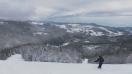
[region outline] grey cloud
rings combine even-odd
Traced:
[[[118,21],[122,21],[123,23],[127,21],[127,22],[132,23],[130,20],[129,22],[129,20],[132,15],[132,0],[1,0],[0,3],[0,18],[24,20],[30,19],[47,20],[59,21],[63,21],[65,20],[67,22],[71,21],[78,22],[93,22],[104,23],[103,20],[107,20],[106,19],[114,23],[118,23],[114,21],[117,20]],[[121,16],[125,17],[121,19],[120,18]],[[116,19],[115,18],[116,16]]]
[[[37,17],[35,16],[42,18],[42,16],[45,17],[49,17],[47,18],[54,16],[59,16],[60,12],[62,15],[62,13],[69,12],[76,9],[80,8],[82,5],[89,4],[89,3],[94,1],[90,0],[76,0],[78,1],[74,0],[12,0],[14,1],[8,0],[3,0],[5,1],[0,1],[0,17],[11,19],[23,19],[33,17]],[[41,6],[43,9],[44,10],[48,9],[53,10],[54,10],[56,11],[51,13],[50,11],[48,12],[43,12],[44,14],[46,13],[50,13],[52,14],[43,15],[42,13],[40,16],[38,12],[37,14],[37,8],[38,10]]]
[[[11,2],[8,0],[9,1],[6,0],[5,1],[1,2],[3,1],[0,1],[0,18],[9,19],[24,19],[22,20],[29,18],[27,17],[32,16],[33,13],[32,12],[34,9],[26,4],[22,3],[20,3],[13,1],[15,2]]]
[[[130,13],[127,13],[127,11],[123,12],[119,11],[111,12],[113,11],[98,11],[96,12],[95,10],[94,12],[86,13],[88,14],[83,14],[83,16],[87,16],[89,17],[92,16],[97,17],[101,16],[99,17],[103,16],[101,17],[108,16],[132,16],[132,15],[131,11]],[[80,16],[81,16],[81,15],[80,14]]]

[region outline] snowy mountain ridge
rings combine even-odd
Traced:
[[[115,27],[114,30],[110,29],[109,28],[111,27],[106,28],[108,27],[99,26],[101,27],[95,26],[93,26],[88,24],[88,25],[74,24],[67,24],[65,25],[56,25],[59,26],[61,28],[66,29],[68,33],[69,32],[73,33],[76,32],[83,32],[91,35],[92,36],[101,36],[105,35],[110,36],[120,36],[125,34],[126,32],[118,30],[117,28],[117,31]],[[117,32],[114,31],[115,29],[116,31]]]
[[[124,28],[119,27],[119,28],[104,26],[99,25],[92,23],[67,23],[49,22],[21,21],[0,21],[0,32],[0,58],[1,60],[5,60],[9,57],[14,54],[21,54],[24,60],[27,61],[32,61],[51,62],[70,63],[81,63],[84,61],[81,59],[88,59],[89,63],[93,63],[93,60],[99,55],[100,55],[104,56],[105,60],[104,64],[105,63],[109,64],[118,63],[132,63],[131,56],[132,58],[132,49],[131,51],[132,45],[131,46],[132,40],[132,35],[131,31],[132,31],[131,27],[127,28],[128,27]]]
[[[128,29],[123,29],[116,27],[111,27],[98,25],[94,23],[53,23],[47,22],[50,24],[55,25],[60,28],[63,29],[64,29],[68,32],[70,33],[81,32],[85,33],[91,36],[119,36],[129,34],[131,34],[132,29],[126,30]],[[40,25],[40,23],[38,22],[36,22],[36,26],[37,24]],[[45,24],[46,23],[41,22],[41,26],[42,24],[43,23],[44,26]]]

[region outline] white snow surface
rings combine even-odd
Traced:
[[[101,32],[96,32],[93,30],[91,29],[95,27],[90,25],[86,25],[74,24],[68,24],[66,25],[55,25],[57,26],[64,29],[68,32],[72,33],[77,32],[85,32],[89,33],[90,31],[90,35],[93,36],[100,36],[105,35]],[[69,28],[69,26],[70,26],[70,27]]]
[[[41,22],[31,22],[31,24],[38,25],[43,25],[45,23]]]
[[[9,58],[5,61],[0,61],[0,74],[132,74],[132,64],[104,64],[102,69],[97,69],[98,64],[70,64],[58,63],[54,63],[38,62],[27,62],[23,61],[23,60],[20,55],[13,55],[13,56]],[[20,60],[18,61],[15,60]]]
[[[6,60],[7,61],[24,61],[24,60],[21,55],[17,54],[16,55],[12,55],[11,57]]]
[[[84,41],[85,43],[89,43],[91,41]]]
[[[95,27],[91,25],[87,25],[73,24],[64,24],[62,25],[55,25],[61,28],[66,30],[66,31],[71,33],[78,32],[85,32],[91,35],[92,36],[101,36],[106,35],[104,33],[99,31],[100,32],[98,32],[93,29]],[[114,32],[104,27],[97,27],[100,29],[105,31],[109,33],[108,36],[118,36],[123,35],[123,32],[117,31],[119,32]]]
[[[63,46],[66,46],[70,44],[68,41],[67,43],[63,43]]]
[[[57,26],[64,29],[67,29],[66,25],[55,25]]]
[[[93,36],[100,36],[105,35],[101,32],[96,32],[93,30],[89,30],[90,33],[91,31],[90,35]]]
[[[109,36],[119,36],[124,34],[121,32],[113,32],[103,27],[99,27],[99,28],[108,32],[109,32]]]
[[[97,46],[93,45],[89,45],[91,46],[84,46],[82,47],[88,50],[94,50],[99,47],[101,46],[99,46],[95,45]]]
[[[82,63],[84,64],[88,64],[88,59],[83,59]]]
[[[36,32],[32,34],[35,36],[36,35],[48,35],[48,33],[40,32]]]

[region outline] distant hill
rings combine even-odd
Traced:
[[[103,26],[93,23],[67,23],[51,22],[47,22],[39,21],[41,22],[33,21],[18,21],[0,20],[0,59],[6,60],[4,59],[6,59],[13,54],[21,54],[26,61],[33,61],[52,62],[75,63],[81,63],[83,59],[88,58],[89,62],[93,63],[92,61],[99,55],[103,55],[105,59],[105,63],[127,63],[132,61],[130,58],[132,57],[132,31],[132,27],[115,27]]]

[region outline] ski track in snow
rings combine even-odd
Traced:
[[[132,74],[132,64],[104,64],[102,69],[97,69],[98,64],[71,64],[57,63],[35,62],[24,62],[21,56],[19,55],[14,55],[12,56],[5,61],[0,61],[0,74]]]

